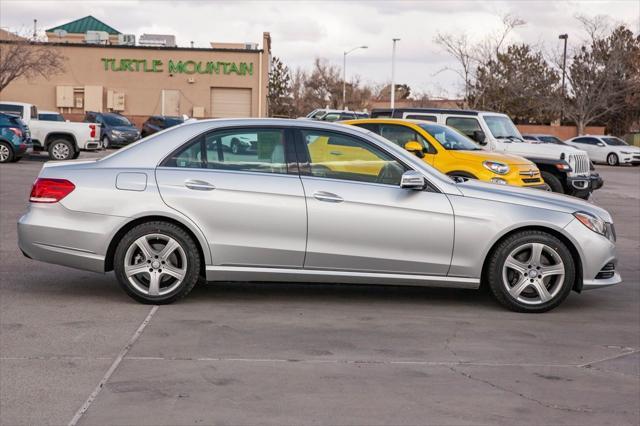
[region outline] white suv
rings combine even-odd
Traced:
[[[640,148],[635,146],[628,145],[625,141],[615,136],[601,135],[584,135],[569,139],[564,142],[587,152],[593,162],[606,163],[611,166],[625,164],[640,165]]]

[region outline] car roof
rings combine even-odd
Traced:
[[[476,110],[466,109],[455,109],[433,108],[407,107],[405,108],[375,108],[370,112],[391,112],[391,113],[395,111],[405,113],[409,113],[413,112],[418,113],[446,114],[466,115],[473,116],[477,116],[481,114],[507,115],[502,113],[491,111]]]

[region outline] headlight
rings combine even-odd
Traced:
[[[483,166],[489,170],[494,172],[495,173],[504,175],[505,174],[509,172],[510,170],[509,166],[505,164],[500,162],[488,161],[484,161]]]
[[[591,214],[584,212],[576,212],[572,215],[579,221],[588,228],[593,231],[606,237],[606,232],[607,230],[605,222],[601,219]]]
[[[633,154],[633,152],[623,151],[621,151],[622,154],[626,154],[630,155],[628,154]]]
[[[118,130],[113,130],[111,131],[114,136],[122,136],[123,134],[123,132]]]

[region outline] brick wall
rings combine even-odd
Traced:
[[[556,136],[562,140],[566,140],[573,137],[578,136],[577,127],[575,126],[562,126],[540,125],[515,125],[522,134],[550,134]],[[588,126],[585,130],[586,134],[591,134],[600,135],[604,134],[605,128],[598,126]]]

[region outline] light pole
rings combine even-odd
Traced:
[[[343,86],[342,101],[342,105],[343,109],[346,109],[346,58],[348,54],[358,49],[366,49],[369,47],[365,45],[364,45],[362,46],[355,47],[347,51],[343,52]]]
[[[393,38],[392,60],[392,64],[391,87],[391,106],[392,110],[395,106],[395,65],[396,49],[396,45],[399,40],[400,42],[400,38]]]
[[[561,105],[560,124],[561,125],[564,118],[565,93],[565,89],[566,67],[567,43],[568,38],[568,34],[561,34],[558,38],[564,41],[563,59],[562,70],[562,101]]]

